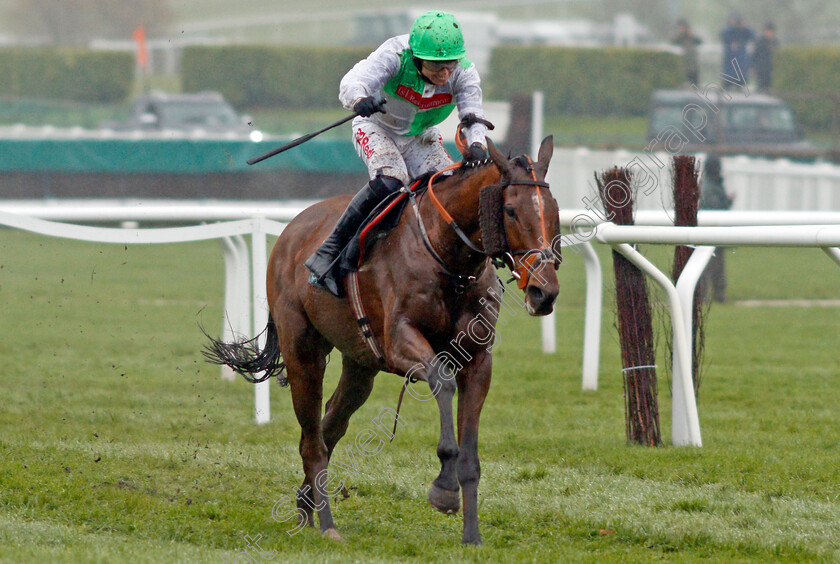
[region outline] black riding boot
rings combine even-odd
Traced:
[[[379,202],[402,186],[402,182],[394,177],[377,175],[374,179],[368,182],[353,198],[333,229],[331,233],[314,254],[307,259],[305,266],[311,271],[310,283],[327,290],[338,297],[344,294],[340,285],[341,275],[338,258],[341,252],[355,234],[361,224]]]

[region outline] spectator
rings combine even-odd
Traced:
[[[750,67],[749,55],[747,50],[748,44],[754,40],[755,35],[751,28],[746,27],[740,15],[734,13],[729,16],[727,27],[721,33],[721,38],[723,45],[723,74],[732,77],[743,77],[745,86],[749,75]],[[724,87],[732,87],[732,82],[724,80]],[[735,68],[736,63],[738,68]]]
[[[710,153],[706,160],[702,177],[700,200],[699,205],[700,209],[726,210],[731,208],[734,199],[727,194],[723,185],[721,162],[719,156]],[[722,303],[727,301],[727,280],[725,270],[724,254],[726,250],[724,247],[717,247],[714,254],[709,263],[702,279],[700,293],[705,301],[709,300],[706,295],[710,285],[711,299]]]
[[[690,84],[697,84],[699,80],[699,69],[697,51],[697,46],[702,42],[692,31],[688,23],[684,18],[677,21],[677,34],[672,38],[671,43],[680,46],[683,51],[683,59],[687,82]]]
[[[758,89],[764,91],[770,90],[772,86],[773,57],[778,46],[778,42],[775,32],[775,26],[772,22],[768,22],[765,26],[761,37],[756,41],[753,56],[753,66],[754,66]]]

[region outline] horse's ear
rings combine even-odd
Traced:
[[[488,149],[488,153],[491,159],[498,168],[504,177],[510,177],[511,172],[509,160],[504,156],[490,139],[486,139]]]
[[[540,173],[544,179],[548,169],[549,163],[553,155],[553,136],[549,134],[542,142],[538,152],[538,160],[534,168]]]

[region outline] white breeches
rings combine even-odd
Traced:
[[[427,172],[440,170],[453,163],[452,159],[444,147],[440,132],[437,127],[433,127],[416,136],[400,136],[392,133],[366,118],[358,117],[353,120],[353,143],[356,151],[368,168],[370,179],[374,178],[377,173],[397,178],[407,185],[410,179],[415,178]]]

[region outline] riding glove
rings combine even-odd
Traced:
[[[369,117],[375,113],[381,112],[385,114],[384,106],[387,100],[383,99],[379,100],[372,96],[368,96],[360,99],[353,106],[354,111],[363,117]]]
[[[464,166],[473,167],[477,166],[488,159],[488,154],[486,149],[478,142],[473,142],[464,155]]]

